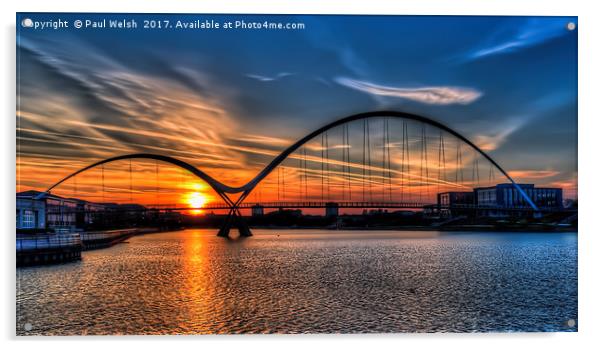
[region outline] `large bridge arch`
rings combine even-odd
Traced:
[[[317,136],[329,130],[341,125],[354,121],[364,119],[390,117],[416,121],[433,126],[450,134],[456,137],[462,141],[480,154],[505,176],[534,211],[539,211],[538,207],[524,191],[504,169],[490,156],[478,146],[458,132],[447,126],[437,121],[427,117],[414,114],[397,111],[384,111],[375,111],[356,114],[339,119],[319,128],[302,138],[286,149],[270,162],[256,177],[240,188],[231,188],[240,192],[244,191],[247,195],[266,177],[289,156],[305,144]]]
[[[376,118],[396,118],[415,121],[429,125],[446,132],[457,138],[469,146],[481,155],[504,175],[534,211],[539,212],[539,209],[531,199],[506,171],[488,154],[460,133],[449,127],[435,120],[424,116],[398,111],[383,110],[361,113],[347,116],[327,124],[317,129],[300,139],[276,156],[270,163],[245,185],[237,187],[233,187],[222,183],[196,167],[181,160],[169,156],[145,153],[128,154],[114,157],[99,161],[85,167],[65,177],[47,189],[40,197],[48,193],[60,184],[81,173],[98,166],[111,162],[128,159],[150,159],[169,163],[186,170],[206,182],[230,207],[227,223],[220,231],[219,235],[227,236],[233,221],[237,221],[241,235],[250,236],[250,230],[240,220],[241,215],[238,207],[263,179],[264,179],[288,157],[305,144],[321,134],[338,126],[357,120]],[[227,194],[237,194],[241,194],[236,200],[232,200]]]

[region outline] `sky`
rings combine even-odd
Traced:
[[[243,185],[286,147],[318,127],[348,115],[375,110],[396,110],[427,116],[450,127],[480,146],[519,182],[565,188],[565,197],[576,197],[577,159],[577,30],[567,30],[568,22],[578,23],[574,17],[367,16],[183,15],[17,14],[17,24],[27,17],[35,21],[68,20],[136,19],[137,29],[51,28],[17,28],[17,150],[18,191],[29,189],[43,190],[69,173],[95,161],[118,155],[141,152],[168,155],[187,161],[228,185]],[[248,29],[142,29],[144,19],[190,22],[195,20],[302,23],[305,29],[291,30]],[[153,164],[134,164],[145,179],[153,175]],[[187,177],[177,181],[188,183],[187,196],[203,186]],[[161,165],[161,176],[188,176]]]

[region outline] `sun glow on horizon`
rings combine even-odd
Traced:
[[[193,192],[191,192],[187,194],[186,195],[185,201],[192,210],[189,212],[196,215],[203,213],[202,209],[206,204],[208,200],[207,198],[208,197],[203,194],[197,191]]]

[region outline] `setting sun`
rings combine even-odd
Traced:
[[[189,206],[191,208],[196,209],[191,211],[191,213],[196,214],[198,214],[202,212],[200,209],[204,207],[207,201],[207,198],[202,193],[196,192],[192,192],[188,194],[187,195],[186,202]]]
[[[198,192],[194,192],[190,194],[189,193],[188,203],[192,209],[193,208],[198,209],[203,207],[207,201],[205,196]]]

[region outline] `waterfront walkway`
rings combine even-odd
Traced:
[[[128,238],[138,233],[145,232],[147,230],[134,228],[132,229],[122,229],[103,231],[80,232],[66,233],[24,234],[17,234],[16,241],[16,246],[17,266],[48,264],[67,262],[81,259],[81,251],[107,247],[111,246]]]

